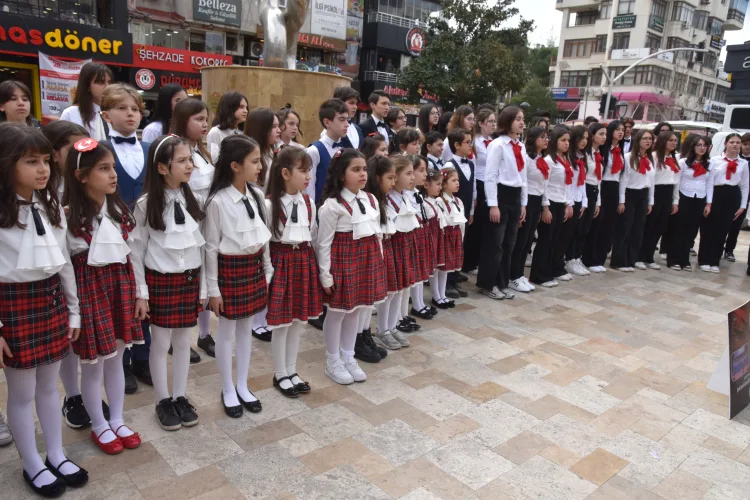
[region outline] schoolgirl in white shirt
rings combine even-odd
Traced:
[[[447,224],[445,212],[438,202],[442,191],[443,178],[441,170],[429,169],[424,185],[420,190],[427,207],[427,229],[430,241],[431,259],[433,270],[429,279],[432,295],[432,306],[441,309],[447,309],[455,307],[455,302],[446,298],[445,293],[447,285],[447,272],[441,273],[439,267],[445,265],[445,228]]]
[[[288,147],[277,154],[272,165],[266,202],[267,223],[271,233],[271,255],[274,271],[269,290],[267,322],[273,328],[272,349],[274,368],[273,386],[285,396],[293,398],[311,392],[311,386],[297,374],[297,355],[303,326],[308,320],[320,317],[323,311],[322,294],[317,263],[312,245],[312,230],[315,225],[315,206],[305,191],[310,179],[311,159],[303,148]]]
[[[66,179],[68,204],[66,208],[68,221],[67,244],[74,266],[82,319],[81,335],[73,344],[73,350],[81,362],[81,397],[92,422],[91,439],[106,454],[117,454],[126,449],[136,449],[141,443],[140,436],[123,423],[123,412],[125,382],[122,361],[125,348],[144,342],[140,321],[146,320],[148,306],[144,299],[136,300],[136,283],[129,255],[131,251],[128,242],[135,239],[135,220],[124,201],[117,195],[117,176],[114,157],[110,149],[89,138],[84,138],[76,142],[68,157]],[[109,416],[104,418],[101,386],[103,380],[109,404]]]
[[[137,287],[137,298],[148,300],[152,340],[149,364],[157,402],[156,413],[161,427],[166,430],[177,430],[184,426],[195,426],[199,420],[194,408],[186,397],[186,390],[190,357],[190,334],[197,321],[200,305],[207,295],[202,278],[202,248],[205,243],[198,224],[204,215],[201,208],[204,200],[193,193],[188,184],[193,169],[192,152],[187,141],[174,135],[160,137],[149,149],[144,195],[136,203],[135,211],[137,239],[131,243],[132,259]],[[167,380],[167,358],[170,342],[173,349],[173,394],[169,394]]]
[[[88,481],[88,473],[67,459],[62,448],[62,425],[57,384],[61,359],[69,353],[70,342],[78,339],[81,322],[74,272],[66,245],[66,222],[56,194],[58,173],[49,166],[52,149],[42,133],[36,128],[14,123],[0,123],[0,175],[11,182],[0,186],[0,367],[4,368],[8,391],[7,407],[8,423],[22,461],[23,478],[33,491],[45,497],[59,497],[68,486],[79,487]],[[46,459],[44,463],[37,450],[34,417],[34,402],[46,446]]]
[[[601,184],[603,176],[603,157],[600,151],[607,139],[607,132],[606,125],[599,123],[594,123],[589,126],[589,134],[590,140],[585,150],[585,156],[587,171],[585,180],[586,190],[586,197],[588,201],[588,208],[583,214],[579,222],[578,234],[573,244],[577,246],[574,253],[577,257],[579,266],[583,270],[587,270],[591,272],[601,272],[605,269],[594,266],[589,270],[584,263],[586,251],[596,240],[599,226],[598,219],[601,203]]]
[[[652,155],[653,164],[655,168],[654,179],[654,202],[653,207],[646,219],[640,253],[636,264],[643,263],[647,268],[658,270],[661,266],[654,262],[654,255],[660,238],[662,248],[666,249],[670,246],[667,230],[670,217],[677,212],[679,202],[678,185],[680,170],[676,156],[677,136],[672,131],[664,131],[657,137]]]
[[[251,354],[252,317],[267,306],[267,286],[273,275],[268,243],[271,237],[266,225],[267,217],[262,191],[252,186],[260,173],[260,149],[255,141],[245,136],[228,137],[222,142],[214,180],[210,189],[203,230],[206,239],[205,254],[205,271],[209,300],[209,308],[220,321],[215,351],[222,384],[221,400],[226,414],[232,418],[242,417],[243,407],[254,413],[261,411],[262,405],[248,388],[247,383]],[[232,345],[235,341],[237,378],[235,384],[232,377]]]
[[[740,157],[741,145],[741,136],[735,132],[726,137],[723,155],[711,158],[709,168],[709,176],[708,183],[711,189],[707,193],[707,203],[710,213],[701,226],[701,234],[698,258],[701,271],[719,273],[719,265],[727,235],[733,220],[741,216],[747,206],[750,176],[748,170],[748,162]]]
[[[565,268],[568,274],[580,276],[590,275],[590,271],[582,264],[581,259],[583,249],[581,245],[580,224],[589,206],[586,183],[588,165],[586,158],[586,149],[590,141],[590,133],[587,127],[580,125],[571,128],[571,142],[569,156],[574,175],[571,191],[573,202],[573,217],[566,222],[563,228],[563,237],[568,238],[569,242],[566,251],[566,263]]]
[[[436,131],[431,131],[425,134],[421,154],[427,158],[429,168],[438,171],[443,167],[444,163],[442,156],[444,148],[444,139],[443,135]]]
[[[361,309],[370,308],[386,298],[386,284],[384,262],[380,242],[381,237],[378,204],[373,196],[363,191],[367,180],[367,172],[364,156],[356,150],[347,149],[336,153],[332,159],[318,214],[318,229],[316,251],[321,283],[325,293],[323,302],[328,306],[323,328],[327,358],[325,374],[337,383],[345,385],[366,380],[366,376],[354,358],[354,348]]]
[[[161,87],[159,91],[152,122],[143,129],[141,139],[143,142],[150,143],[159,137],[168,134],[172,131],[172,125],[173,111],[175,107],[179,102],[188,98],[187,94],[183,87],[175,83],[171,83]]]
[[[242,133],[242,125],[246,122],[248,114],[248,103],[246,97],[239,92],[233,91],[229,91],[222,95],[218,104],[213,124],[206,137],[207,148],[211,156],[212,161],[215,162],[218,158],[221,143],[224,138],[233,135],[237,135]]]
[[[445,300],[445,288],[447,281],[447,274],[461,269],[464,255],[463,242],[467,220],[465,216],[463,201],[457,196],[459,188],[459,178],[457,170],[452,167],[446,167],[441,170],[442,181],[441,192],[437,202],[439,209],[443,211],[445,218],[443,248],[444,264],[438,267],[438,294],[441,299]]]
[[[45,126],[42,131],[53,148],[53,156],[54,164],[57,169],[60,180],[57,192],[58,198],[63,205],[65,204],[63,198],[65,181],[64,180],[66,168],[67,156],[75,143],[79,140],[89,136],[86,130],[81,126],[69,121],[58,120]]]
[[[495,111],[490,108],[484,108],[477,111],[473,145],[474,155],[474,170],[475,198],[473,202],[474,206],[470,211],[473,216],[473,222],[467,227],[466,236],[464,242],[465,248],[463,272],[476,273],[479,263],[483,234],[488,216],[488,212],[484,187],[485,173],[487,162],[487,148],[492,141],[491,137],[495,133],[497,121]]]
[[[634,135],[630,152],[625,155],[625,167],[619,185],[619,201],[618,212],[620,216],[615,227],[610,267],[625,272],[632,272],[637,268],[643,270],[647,269],[644,263],[637,261],[643,239],[646,217],[651,212],[654,202],[654,184],[655,168],[652,155],[653,133],[642,128]]]
[[[106,126],[100,114],[101,110],[100,105],[101,98],[105,88],[114,80],[111,70],[104,63],[89,62],[83,66],[79,75],[73,105],[63,110],[59,120],[70,121],[84,127],[91,138],[100,141],[107,140]]]
[[[300,127],[301,119],[298,113],[291,108],[282,108],[277,114],[280,130],[279,139],[277,145],[277,149],[286,146],[292,146],[305,149],[303,145],[295,141],[298,134],[302,133]]]
[[[424,282],[428,280],[435,270],[433,245],[428,230],[428,218],[435,215],[426,204],[423,197],[417,188],[423,188],[427,174],[427,159],[420,155],[412,155],[414,178],[414,186],[406,191],[408,198],[416,212],[420,227],[414,231],[417,251],[417,265],[416,282],[410,292],[412,304],[411,315],[428,320],[432,319],[437,313],[436,308],[425,305],[423,294],[424,290]],[[402,307],[402,315],[408,318],[408,300],[405,311]]]

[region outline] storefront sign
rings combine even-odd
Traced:
[[[551,92],[553,99],[567,99],[568,97],[568,88],[553,88],[552,87]]]
[[[750,404],[750,325],[748,324],[750,312],[750,303],[746,303],[728,314],[729,352],[730,383],[729,402],[729,419],[733,418]]]
[[[727,55],[724,70],[728,73],[750,71],[750,44],[731,45],[727,47]]]
[[[635,28],[636,24],[636,15],[628,14],[630,15],[625,15],[615,16],[613,19],[613,29],[630,29]]]
[[[650,48],[636,48],[634,49],[618,49],[612,50],[611,59],[616,60],[641,59],[650,55]]]
[[[200,96],[202,91],[202,79],[200,74],[177,72],[152,70],[141,68],[132,68],[130,71],[130,80],[136,87],[142,90],[156,92],[165,85],[172,83],[178,84],[184,88],[189,95]]]
[[[652,29],[661,33],[664,31],[664,19],[655,15],[651,15],[649,18],[648,28]]]
[[[415,26],[410,29],[407,33],[406,38],[406,48],[408,53],[413,56],[416,57],[420,55],[423,49],[424,43],[424,33],[422,29]]]
[[[133,65],[139,67],[155,69],[165,71],[175,71],[191,73],[199,73],[201,67],[210,66],[224,66],[233,64],[231,55],[224,55],[159,47],[139,44],[134,44],[133,49]]]
[[[318,35],[344,40],[346,39],[346,0],[312,0],[311,5],[311,34]]]
[[[79,75],[83,66],[92,60],[88,59],[70,62],[50,57],[39,51],[39,68],[42,116],[60,116],[63,110],[72,105]]]
[[[710,47],[719,50],[726,44],[726,41],[721,38],[721,36],[716,35],[712,35],[710,41]]]
[[[138,70],[135,75],[135,83],[137,87],[143,90],[147,91],[153,88],[156,83],[156,78],[154,74],[151,70],[143,68]]]
[[[242,0],[193,0],[193,19],[197,21],[202,21],[210,23],[217,23],[239,27],[241,24],[242,8]]]
[[[320,48],[326,50],[337,52],[344,52],[346,49],[346,41],[344,40],[331,39],[326,37],[303,33],[298,34],[298,43],[302,45]]]
[[[36,55],[40,50],[51,56],[79,59],[92,59],[97,61],[127,64],[132,63],[132,38],[130,34],[75,23],[34,18],[3,13],[0,17],[0,52],[16,53]]]

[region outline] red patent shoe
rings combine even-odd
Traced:
[[[93,430],[91,433],[91,438],[104,453],[111,455],[115,455],[120,453],[124,450],[123,444],[119,437],[115,434],[116,438],[115,440],[107,443],[101,443],[100,438],[105,432],[112,432],[111,429],[106,429],[97,437]]]
[[[136,432],[129,436],[124,437],[117,434],[121,428],[125,427],[126,429],[133,430],[125,425],[121,425],[115,430],[115,434],[121,442],[124,448],[130,449],[134,449],[141,445],[141,439],[138,433]]]

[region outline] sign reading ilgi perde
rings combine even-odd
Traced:
[[[242,5],[242,0],[193,0],[193,18],[198,21],[202,21],[212,23],[217,23],[239,27],[241,25]]]

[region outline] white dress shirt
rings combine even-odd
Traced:
[[[430,154],[427,154],[427,158],[431,168],[438,170],[442,169],[444,162],[445,161],[441,158],[436,157]]]
[[[48,279],[58,273],[62,285],[67,304],[70,328],[80,328],[80,312],[74,271],[66,243],[67,226],[65,216],[61,208],[61,227],[55,227],[50,222],[36,192],[32,195],[32,202],[36,204],[46,233],[41,236],[37,234],[30,206],[26,205],[19,206],[18,220],[27,226],[23,229],[15,225],[8,228],[0,228],[0,283],[26,283]]]
[[[89,251],[87,262],[89,266],[100,267],[116,263],[125,264],[131,251],[123,236],[122,220],[113,220],[108,213],[106,201],[102,206],[97,217],[94,217],[91,223],[93,230],[91,236],[91,246],[84,239],[73,235],[70,231],[66,232],[68,250],[72,256]]]
[[[314,145],[310,145],[306,150],[311,159],[311,165],[310,172],[311,178],[307,189],[307,193],[311,198],[314,204],[316,193],[315,194],[317,168],[320,162],[320,154],[318,150]],[[334,154],[343,148],[339,146],[334,147],[333,144],[341,141],[334,141],[331,137],[326,134],[320,140],[324,145],[332,161]]]
[[[648,205],[654,205],[654,191],[655,167],[651,158],[649,158],[650,169],[644,174],[638,173],[639,163],[636,163],[635,168],[630,167],[631,153],[625,154],[625,165],[619,185],[619,203],[624,204],[626,201],[626,189],[638,190],[648,188],[649,192],[649,198]]]
[[[675,172],[666,164],[662,165],[660,169],[658,166],[658,159],[655,151],[652,154],[653,164],[657,166],[655,176],[654,185],[669,185],[673,186],[673,204],[679,204],[679,194],[680,172],[681,171]],[[679,170],[680,167],[679,159],[675,161],[675,162]],[[665,156],[665,162],[670,158]]]
[[[442,230],[447,224],[446,213],[445,215],[444,207],[441,206],[437,198],[431,197],[424,198],[434,207],[436,215],[439,220],[439,225]],[[432,218],[432,217],[428,215],[428,218]]]
[[[622,175],[622,171],[615,174],[612,173],[612,169],[614,157],[611,151],[608,154],[608,162],[606,166],[602,166],[603,170],[603,174],[602,181],[614,181],[619,182]],[[623,165],[624,163],[623,171],[628,168],[627,163],[623,158]]]
[[[542,206],[548,206],[549,204],[546,193],[548,180],[544,176],[544,175],[537,165],[537,159],[530,158],[524,150],[525,167],[524,171],[526,172],[527,182],[526,196],[522,198],[521,205],[523,206],[527,206],[529,195],[537,196],[541,196],[542,200]]]
[[[351,232],[354,240],[365,238],[374,235],[381,235],[379,204],[373,197],[375,207],[372,207],[368,194],[361,190],[355,194],[344,188],[339,195],[351,208],[352,213],[335,197],[326,199],[318,214],[318,224],[316,252],[321,282],[322,286],[326,288],[334,286],[333,277],[330,272],[331,266],[331,246],[336,232]],[[365,208],[365,213],[363,215],[355,198],[359,199]]]
[[[747,207],[748,199],[748,193],[750,185],[750,175],[748,169],[748,162],[740,157],[734,158],[738,163],[737,169],[730,179],[726,179],[727,163],[729,160],[725,155],[712,157],[709,164],[709,183],[712,189],[707,194],[707,203],[712,203],[713,197],[713,187],[717,186],[728,185],[732,186],[737,185],[740,187],[742,196],[741,207],[743,208]]]
[[[629,138],[623,138],[621,146],[622,146],[623,154],[627,154],[631,150],[632,146],[633,138],[632,136]]]
[[[382,119],[377,118],[373,113],[371,118],[375,121],[378,133],[379,133],[385,138],[385,142],[386,146],[389,146],[389,136],[387,128],[385,126],[385,118],[380,118]],[[354,129],[350,125],[349,129]]]
[[[202,197],[204,200],[207,199],[211,184],[213,180],[215,168],[201,153],[197,147],[193,151],[192,158],[194,166],[195,167],[192,172],[188,183],[193,192],[194,193]]]
[[[465,228],[467,220],[464,214],[464,207],[460,198],[452,196],[446,193],[442,193],[437,202],[439,209],[442,209],[446,227],[449,226],[457,226],[461,229],[462,239],[465,234]]]
[[[304,149],[306,149],[303,145],[293,140],[290,140],[289,144],[285,144],[283,141],[279,140],[277,143],[277,148],[279,149],[282,147],[289,146],[296,147]],[[321,137],[325,134],[325,130],[321,133]]]
[[[131,249],[131,256],[137,287],[137,298],[148,300],[148,289],[145,279],[145,268],[165,274],[170,273],[180,273],[201,267],[201,248],[205,243],[198,224],[189,213],[182,190],[165,189],[165,208],[163,214],[163,219],[166,227],[164,231],[155,229],[148,225],[146,212],[148,195],[143,195],[136,204],[134,214],[136,221],[136,229],[129,235],[128,242]],[[185,218],[185,224],[176,224],[174,218],[174,200],[178,200]],[[203,205],[204,199],[196,195],[199,205]],[[203,299],[205,291],[202,286],[201,294]]]
[[[545,160],[550,168],[549,177],[547,184],[546,194],[549,202],[563,203],[567,206],[573,206],[572,188],[572,184],[566,184],[566,171],[564,166],[549,155],[546,155]],[[575,182],[575,174],[573,182]]]
[[[487,150],[488,146],[486,146],[484,141],[490,139],[479,135],[475,139],[474,145],[476,154],[474,162],[475,166],[475,175],[477,180],[484,182],[485,178],[485,173],[487,161]]]
[[[281,198],[281,208],[286,219],[286,225],[279,219],[278,229],[281,236],[280,238],[275,237],[271,228],[272,220],[272,204],[270,198],[265,200],[268,227],[271,232],[271,241],[284,243],[293,245],[312,241],[313,228],[316,226],[316,209],[314,203],[310,199],[310,205],[311,213],[308,212],[302,191],[292,195],[285,193]],[[296,223],[291,220],[291,216],[295,205],[297,206],[297,221]]]
[[[111,143],[119,161],[126,173],[133,179],[137,179],[145,167],[144,162],[144,153],[140,141],[137,140],[136,133],[134,133],[125,138],[136,138],[135,144],[123,143],[117,144],[112,138]],[[110,138],[119,137],[126,137],[111,128],[110,133]]]
[[[508,135],[503,135],[494,140],[487,149],[487,162],[485,172],[485,184],[484,186],[488,207],[495,207],[498,205],[497,190],[497,184],[502,184],[509,187],[525,187],[525,176],[523,171],[519,172],[511,143],[511,139]]]
[[[678,186],[679,186],[678,192],[689,198],[706,198],[710,186],[710,192],[713,193],[713,183],[709,184],[711,177],[711,173],[706,168],[706,173],[697,177],[694,176],[694,170],[687,163],[686,158],[679,159],[680,170]]]
[[[83,119],[80,114],[79,105],[74,105],[70,106],[65,109],[60,116],[60,120],[69,121],[77,124],[86,129],[90,137],[100,142],[104,141],[107,139],[103,120],[100,114],[101,110],[100,106],[94,103],[93,105],[94,115],[90,123],[84,124]],[[112,131],[110,127],[110,136]]]
[[[155,141],[159,137],[163,135],[163,125],[161,121],[153,121],[144,128],[142,132],[141,139],[143,142],[150,143]]]
[[[347,136],[354,149],[360,149],[360,142],[359,144],[360,139],[359,134],[356,129],[352,124],[351,120],[349,120],[349,125],[347,131]]]
[[[214,126],[209,131],[206,137],[207,148],[211,156],[211,160],[215,163],[218,159],[221,143],[223,139],[231,135],[235,135],[243,133],[238,129],[226,129],[222,130],[218,126]]]
[[[417,218],[418,212],[409,198],[407,189],[400,193],[392,189],[386,196],[387,215],[393,222],[397,232],[410,232],[419,227],[419,222]]]
[[[274,270],[271,263],[269,245],[271,234],[260,215],[269,220],[263,201],[258,205],[249,189],[254,189],[258,200],[263,200],[263,194],[259,189],[246,187],[244,192],[240,192],[232,185],[217,192],[206,206],[206,217],[202,225],[205,238],[205,271],[208,297],[220,297],[218,278],[218,262],[219,254],[237,256],[254,254],[263,249],[263,265],[266,282],[270,283]],[[242,198],[247,198],[256,216],[251,220]]]
[[[578,180],[580,173],[579,168],[585,169],[586,162],[584,157],[577,157],[576,159],[583,160],[584,166],[580,167],[575,161],[571,166],[573,169],[573,180],[570,189],[572,198],[575,203],[581,203],[582,208],[588,208],[588,202],[585,183],[579,186],[578,184]]]
[[[593,150],[591,154],[586,154],[586,160],[588,167],[588,171],[586,177],[586,184],[598,187],[601,185],[601,180],[597,178],[596,173],[596,162]],[[597,196],[596,205],[597,207],[601,206],[601,189],[600,189]],[[602,173],[604,168],[602,164]]]

